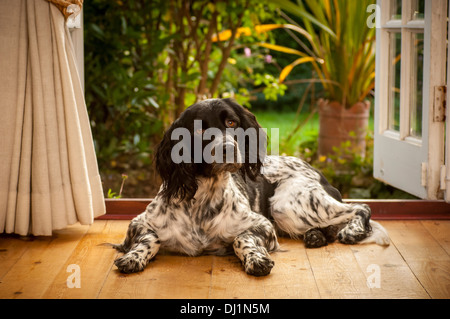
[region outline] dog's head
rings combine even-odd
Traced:
[[[244,177],[248,177],[253,180],[260,174],[260,170],[266,154],[266,144],[267,138],[265,133],[261,128],[253,114],[243,107],[230,99],[211,99],[196,103],[187,108],[166,132],[161,142],[158,146],[156,156],[156,168],[163,181],[162,190],[160,194],[168,199],[175,198],[180,200],[193,198],[198,188],[197,177],[212,177],[224,172],[240,172]]]

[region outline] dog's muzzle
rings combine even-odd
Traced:
[[[213,143],[211,153],[211,159],[210,163],[214,166],[214,171],[227,171],[234,172],[238,170],[242,167],[243,161],[237,142],[234,139],[232,135],[224,134],[222,139],[216,138]]]

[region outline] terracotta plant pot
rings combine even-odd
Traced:
[[[334,154],[333,147],[340,147],[343,142],[351,141],[351,152],[356,152],[365,157],[366,136],[370,111],[370,101],[359,102],[347,109],[338,102],[319,99],[319,116],[320,122],[318,148],[319,156]]]

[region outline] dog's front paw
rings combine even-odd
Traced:
[[[114,263],[116,265],[120,272],[125,273],[133,273],[143,271],[146,265],[145,258],[139,258],[139,255],[136,253],[128,253],[115,260]]]
[[[271,270],[274,266],[274,261],[270,259],[269,255],[258,252],[253,252],[255,253],[251,253],[245,258],[244,265],[245,272],[250,275],[257,276],[265,276],[270,274]]]

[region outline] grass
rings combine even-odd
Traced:
[[[267,129],[269,145],[268,148],[269,153],[271,150],[271,145],[275,141],[271,141],[272,133],[276,132],[270,129],[278,128],[279,140],[279,154],[299,156],[298,152],[300,143],[315,140],[318,138],[319,126],[319,116],[317,113],[309,120],[305,123],[306,120],[309,114],[305,113],[298,115],[294,112],[261,111],[253,111],[259,123],[262,127]],[[369,131],[373,133],[374,125],[374,120],[372,115],[369,119]],[[290,135],[300,122],[304,125],[288,140],[287,140]]]
[[[278,128],[279,139],[278,141],[280,154],[293,155],[297,155],[300,143],[311,140],[317,139],[318,136],[319,122],[318,114],[316,114],[295,133],[289,141],[286,140],[299,123],[304,123],[309,114],[303,113],[297,116],[295,112],[260,111],[253,111],[259,123],[263,128],[267,129],[269,145],[268,150],[269,154],[271,151],[271,145],[276,141],[272,141],[272,135],[276,133],[273,129]]]

